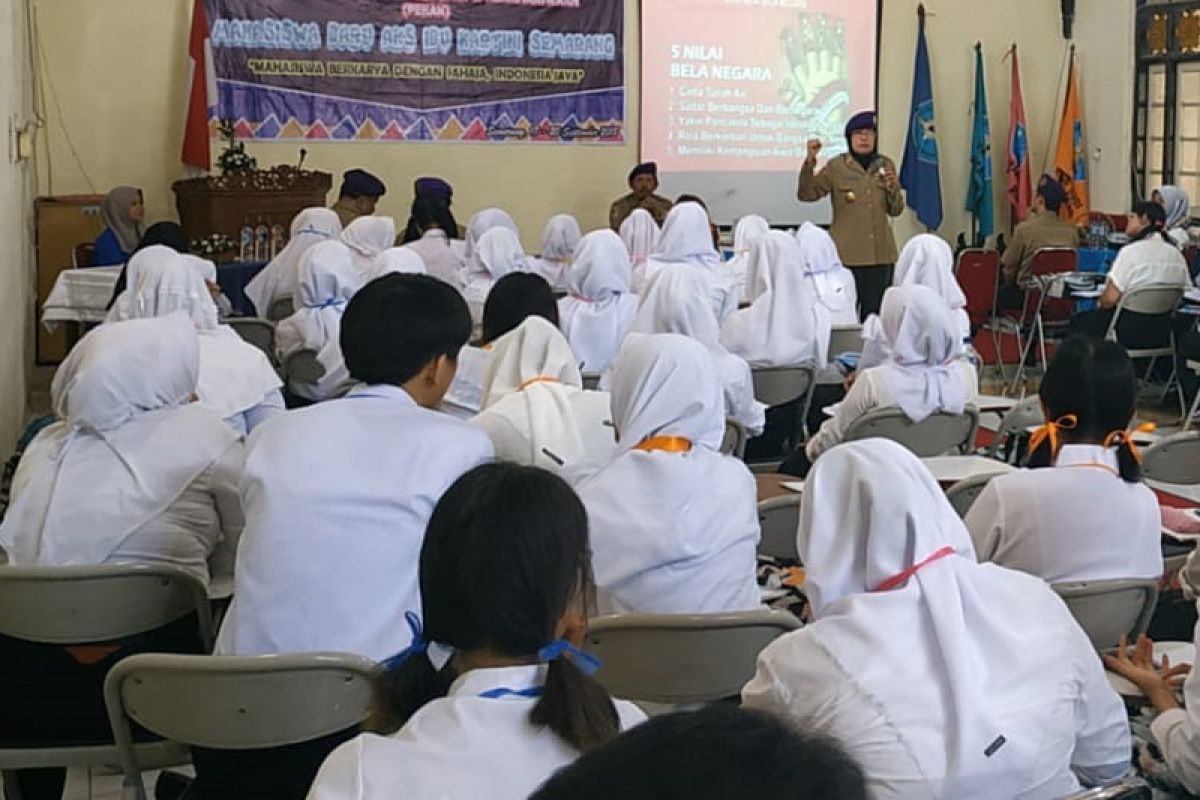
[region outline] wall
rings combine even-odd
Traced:
[[[24,424],[26,394],[31,365],[33,282],[31,207],[32,203],[32,183],[29,163],[14,163],[10,156],[9,123],[15,119],[19,124],[29,119],[29,75],[25,3],[12,0],[0,5],[0,138],[4,142],[0,151],[0,453],[9,454]]]
[[[177,177],[186,73],[185,48],[191,1],[106,0],[92,3],[34,0],[47,69],[65,119],[51,105],[39,189],[46,194],[101,190],[123,182],[145,186],[151,219],[175,214],[169,184]],[[967,176],[973,79],[973,42],[980,37],[985,45],[999,224],[1008,218],[1003,198],[1010,73],[1002,55],[1011,42],[1018,40],[1034,169],[1040,170],[1060,113],[1059,85],[1065,51],[1057,0],[927,0],[929,45],[932,54],[942,162],[942,182],[946,219],[942,232],[950,237],[970,224],[963,206]],[[412,176],[431,173],[446,176],[456,187],[456,210],[462,219],[485,205],[501,202],[512,211],[531,248],[547,216],[562,211],[576,214],[585,228],[604,225],[608,204],[624,190],[624,174],[637,157],[636,147],[500,147],[463,144],[393,145],[347,143],[309,146],[308,164],[335,173],[359,165],[385,176],[393,190],[380,209],[403,219]],[[1090,148],[1101,147],[1102,159],[1093,163],[1093,206],[1112,211],[1128,204],[1128,138],[1131,127],[1133,8],[1132,0],[1091,0],[1081,5],[1077,36]],[[899,161],[908,114],[916,27],[915,0],[884,0],[880,74],[881,147]],[[638,0],[627,0],[630,142],[638,136]],[[261,163],[295,162],[299,144],[249,145]],[[901,240],[918,229],[908,213],[895,226]],[[69,131],[78,159],[72,154],[63,131]]]

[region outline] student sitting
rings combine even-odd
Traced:
[[[441,409],[457,418],[468,419],[475,417],[483,408],[484,381],[488,356],[492,343],[518,327],[530,316],[540,316],[557,328],[559,324],[558,306],[548,283],[539,276],[522,272],[508,274],[496,282],[488,294],[483,310],[482,333],[478,346],[468,345],[459,353],[458,370]]]
[[[1121,346],[1087,337],[1070,338],[1059,348],[1042,381],[1039,392],[1047,423],[1031,442],[1030,469],[993,478],[971,508],[965,520],[980,559],[1035,575],[1051,583],[1129,578],[1158,579],[1163,570],[1160,542],[1161,515],[1155,494],[1140,480],[1140,466],[1129,428],[1135,409],[1138,382],[1134,366]]]
[[[283,299],[292,299],[298,287],[300,262],[307,251],[316,244],[341,237],[342,228],[337,213],[330,209],[316,207],[303,210],[293,218],[290,227],[290,238],[284,247],[245,287],[245,294],[253,304],[260,317],[267,317],[274,303]]]
[[[400,729],[389,736],[365,734],[335,749],[322,767],[309,794],[310,800],[370,800],[401,796],[417,798],[521,800],[558,769],[646,718],[632,703],[613,701],[589,675],[595,661],[580,651],[593,591],[586,514],[578,498],[564,482],[537,468],[498,463],[475,468],[453,484],[434,508],[419,556],[423,627],[415,612],[407,615],[413,644],[388,662],[382,690],[383,713]]]
[[[532,795],[529,800],[726,800],[737,797],[784,798],[791,800],[868,800],[862,771],[837,744],[810,732],[800,733],[772,715],[718,703],[693,711],[683,711],[655,717],[563,768]]]
[[[127,280],[126,288],[111,302],[104,321],[108,323],[128,320],[134,318],[133,298],[143,270],[167,265],[174,266],[178,265],[178,252],[167,245],[151,245],[136,252],[127,262],[125,272]]]
[[[538,316],[530,316],[517,328],[492,342],[483,383],[483,412],[471,421],[489,433],[498,459],[545,468],[574,484],[594,473],[611,459],[615,446],[607,393],[583,390],[581,375],[570,347],[556,326]]]
[[[748,270],[753,253],[770,230],[769,221],[758,215],[751,214],[740,218],[734,228],[733,257],[724,265],[735,274],[739,304],[745,304],[754,300],[753,288],[748,281]]]
[[[407,247],[393,247],[383,251],[377,256],[363,276],[363,284],[389,273],[410,274],[427,274],[426,265],[417,253]]]
[[[969,343],[971,339],[970,321],[966,311],[966,298],[954,274],[954,255],[948,243],[940,237],[933,234],[919,234],[908,241],[901,251],[896,264],[892,286],[922,285],[934,290],[945,302],[950,309],[957,323],[961,341]]]
[[[179,256],[176,263],[155,264],[141,270],[131,303],[133,318],[164,317],[177,312],[185,313],[199,332],[199,373],[196,395],[201,404],[219,414],[239,436],[244,436],[271,417],[285,410],[279,376],[263,352],[245,341],[231,328],[219,324],[217,308],[210,288],[196,270],[190,269],[185,262],[195,257]]]
[[[563,293],[567,291],[567,271],[570,266],[575,250],[583,236],[578,222],[572,215],[562,214],[553,217],[549,220],[542,234],[540,255],[529,257],[527,271],[539,275],[545,279],[556,293]]]
[[[725,266],[714,244],[708,214],[702,205],[694,201],[681,199],[668,214],[654,250],[641,273],[642,282],[637,285],[638,291],[645,291],[660,271],[667,267],[684,265],[702,274],[707,282],[710,306],[719,324],[737,308],[739,299],[735,275]]]
[[[772,642],[759,656],[757,674],[743,690],[743,705],[782,715],[796,728],[826,732],[840,742],[865,770],[871,797],[881,800],[920,798],[1057,798],[1125,775],[1130,765],[1130,732],[1123,704],[1109,684],[1092,646],[1062,601],[1040,579],[976,560],[968,533],[928,469],[903,446],[880,438],[842,444],[818,460],[804,487],[797,549],[807,572],[805,588],[813,622]]]
[[[843,265],[834,241],[828,232],[810,222],[805,222],[796,233],[805,276],[818,303],[828,311],[832,326],[855,326],[859,324],[857,289],[852,272]]]
[[[498,280],[512,273],[526,271],[526,257],[516,233],[503,226],[497,226],[484,233],[475,243],[460,280],[461,291],[468,304],[474,323],[479,324],[482,320],[484,305],[491,290]]]
[[[105,227],[94,243],[92,266],[113,266],[126,263],[135,251],[142,237],[142,226],[145,214],[143,194],[141,189],[122,185],[110,191],[105,197],[101,205],[101,217]]]
[[[857,372],[857,378],[831,418],[827,420],[803,448],[799,448],[781,465],[780,472],[803,477],[821,454],[843,440],[852,423],[872,410],[898,405],[912,422],[919,422],[940,411],[959,415],[978,394],[977,372],[972,364],[956,357],[961,345],[958,326],[945,303],[934,291],[923,286],[891,287],[885,291],[881,313],[881,327],[888,346],[889,357],[882,364]]]
[[[1191,237],[1187,230],[1187,224],[1190,219],[1190,199],[1186,190],[1176,185],[1162,185],[1152,191],[1151,200],[1164,208],[1165,216],[1163,229],[1180,250],[1191,244]]]
[[[453,285],[457,285],[458,276],[464,266],[461,250],[465,245],[458,238],[458,226],[446,202],[436,197],[419,194],[412,204],[411,224],[416,225],[421,237],[404,245],[421,257],[426,266],[428,274]]]
[[[453,288],[429,276],[391,274],[372,282],[353,297],[341,322],[340,342],[350,376],[360,384],[344,398],[282,414],[261,427],[251,440],[242,487],[248,522],[238,555],[234,598],[219,634],[218,653],[244,655],[332,650],[359,653],[378,660],[392,656],[410,643],[410,632],[395,624],[407,612],[420,610],[416,568],[424,528],[437,498],[461,474],[492,456],[492,445],[480,430],[434,411],[454,376],[456,356],[468,338],[471,323],[464,303]]]
[[[1181,291],[1189,287],[1190,275],[1186,260],[1164,228],[1166,216],[1163,207],[1153,202],[1143,202],[1136,205],[1130,217],[1127,232],[1132,239],[1118,253],[1109,274],[1104,291],[1099,300],[1099,309],[1076,315],[1070,322],[1071,333],[1085,333],[1103,339],[1123,295],[1137,288],[1153,285],[1177,286]],[[1125,346],[1135,348],[1165,345],[1169,335],[1171,315],[1149,315],[1123,310],[1118,326],[1118,337]]]
[[[720,344],[720,328],[709,301],[709,284],[703,273],[693,266],[673,265],[661,269],[641,297],[638,313],[632,327],[632,332],[649,334],[674,333],[690,337],[705,347],[715,365],[725,400],[725,415],[741,423],[753,437],[759,435],[765,426],[765,407],[754,398],[750,368],[744,359],[729,352]]]
[[[607,229],[590,233],[583,237],[567,273],[569,295],[558,302],[562,329],[580,363],[584,373],[600,374],[607,369],[632,325],[637,311],[638,299],[631,291],[631,263],[629,255],[618,235]]]
[[[377,257],[386,250],[394,246],[396,235],[394,218],[383,216],[362,216],[355,219],[344,228],[340,236],[341,242],[349,248],[355,269],[361,277],[365,277]]]
[[[754,609],[761,602],[756,580],[756,550],[760,535],[753,477],[742,462],[718,452],[724,432],[724,404],[711,355],[697,342],[678,335],[632,335],[626,340],[612,374],[612,417],[618,437],[617,454],[611,463],[579,487],[589,518],[601,613],[703,613]]]
[[[657,246],[657,242],[661,232],[659,226],[649,211],[640,208],[634,210],[620,225],[619,234],[630,255],[634,281],[633,285],[640,286],[646,285],[643,273],[646,261]]]
[[[163,245],[180,254],[187,254],[189,250],[187,238],[181,226],[174,222],[166,221],[153,224],[147,228],[131,257],[140,251],[155,245]],[[118,298],[128,287],[128,260],[125,260],[120,272],[111,297],[106,307],[106,311],[111,310]]]
[[[520,232],[512,218],[507,212],[499,208],[489,208],[481,211],[472,216],[467,225],[464,242],[464,258],[468,260],[473,256],[479,239],[488,231],[496,227],[504,227],[520,239]]]
[[[289,390],[298,397],[314,402],[340,397],[350,388],[352,383],[341,349],[339,340],[341,319],[348,303],[361,286],[361,277],[355,270],[349,249],[339,241],[329,241],[317,245],[306,252],[300,263],[298,288],[294,297],[295,313],[278,324],[276,331],[276,347],[280,361],[285,362],[290,355],[303,350],[313,351],[324,372],[315,383],[289,382]]]
[[[810,364],[818,368],[825,367],[832,327],[830,315],[806,284],[799,246],[795,238],[781,231],[770,231],[763,236],[754,251],[748,272],[753,300],[749,307],[735,311],[721,327],[721,343],[731,353],[744,359],[753,367],[784,367]]]

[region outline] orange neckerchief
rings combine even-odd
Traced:
[[[1028,446],[1029,453],[1036,451],[1044,441],[1049,440],[1051,452],[1051,464],[1055,460],[1061,446],[1060,430],[1072,430],[1076,428],[1078,423],[1078,417],[1074,414],[1066,414],[1053,421],[1048,421],[1031,435]]]
[[[685,453],[690,451],[693,446],[692,442],[686,438],[673,436],[657,436],[644,440],[633,449],[645,452],[659,451],[671,453]]]
[[[1116,430],[1109,433],[1103,441],[1103,446],[1107,448],[1127,445],[1139,466],[1142,462],[1142,456],[1133,439],[1133,435],[1138,432],[1145,433],[1153,432],[1156,428],[1156,424],[1152,422],[1145,422],[1131,429],[1125,430]]]
[[[550,376],[540,375],[527,380],[517,387],[516,391],[520,392],[533,385],[540,383],[560,383],[560,379]]]

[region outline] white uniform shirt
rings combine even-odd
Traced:
[[[322,651],[352,651],[382,661],[408,646],[412,635],[403,622],[405,611],[421,612],[417,572],[425,527],[438,499],[460,475],[492,457],[492,446],[482,431],[445,415],[419,407],[405,390],[390,386],[359,386],[344,398],[281,415],[260,427],[251,438],[241,493],[247,522],[239,549],[234,598],[220,632],[216,652],[229,655]]]
[[[1160,512],[1155,494],[1143,483],[1127,483],[1118,476],[1116,454],[1094,445],[1064,445],[1053,468],[1019,471],[994,478],[975,502],[965,520],[980,561],[988,561],[1040,577],[1050,583],[1115,579],[1159,579],[1163,569],[1160,544]]]
[[[463,420],[471,419],[480,412],[482,405],[483,382],[487,364],[488,351],[482,348],[471,346],[464,346],[459,353],[455,377],[443,401],[441,411]]]
[[[1188,286],[1190,275],[1186,261],[1178,248],[1155,234],[1143,240],[1126,245],[1119,251],[1108,277],[1110,283],[1123,293],[1138,287],[1153,284],[1178,285],[1181,289]]]
[[[461,253],[461,242],[448,240],[447,234],[439,229],[431,229],[423,234],[422,238],[404,246],[416,252],[423,260],[428,274],[458,287],[458,275],[465,265]]]
[[[445,697],[434,700],[418,711],[398,733],[387,737],[366,733],[338,747],[324,762],[309,793],[308,800],[369,800],[401,797],[446,800],[523,800],[559,769],[573,762],[580,755],[548,728],[532,726],[528,716],[538,700],[523,694],[544,685],[546,665],[471,670],[458,678]],[[623,731],[646,720],[644,713],[630,702],[614,701]]]

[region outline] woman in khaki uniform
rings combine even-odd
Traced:
[[[799,176],[798,199],[805,202],[815,201],[832,194],[833,219],[830,231],[843,263],[854,274],[862,318],[879,311],[884,291],[891,285],[897,250],[888,218],[899,216],[904,210],[904,197],[898,183],[894,162],[877,152],[877,114],[871,110],[852,116],[845,129],[849,152],[829,161],[818,174],[815,170],[817,156],[822,146],[820,140],[814,139],[808,142],[808,154]]]

